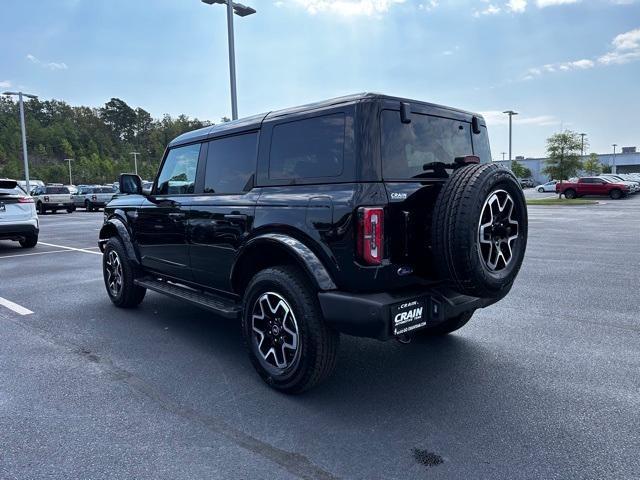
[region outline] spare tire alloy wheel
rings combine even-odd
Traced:
[[[253,347],[256,351],[258,358],[265,369],[276,375],[280,375],[289,369],[295,369],[300,357],[299,329],[295,315],[291,307],[284,297],[277,293],[269,291],[262,294],[255,300],[252,312]]]
[[[122,264],[118,254],[115,250],[111,250],[107,253],[107,257],[105,263],[106,281],[109,292],[113,297],[118,297],[122,288],[123,282],[123,277]]]
[[[506,268],[514,258],[514,244],[518,238],[519,224],[514,211],[515,202],[509,193],[504,190],[496,190],[489,195],[483,207],[478,228],[478,252],[486,268],[493,272],[497,272]]]

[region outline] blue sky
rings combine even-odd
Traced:
[[[588,132],[592,151],[609,152],[612,144],[640,145],[640,0],[242,0],[257,9],[259,14],[235,20],[240,116],[361,91],[375,91],[440,103],[485,113],[489,126],[494,159],[509,148],[506,117],[498,112],[511,108],[521,113],[514,121],[514,155],[542,156],[546,137],[563,127]],[[0,88],[19,89],[72,104],[99,106],[116,96],[159,117],[164,113],[188,115],[215,121],[230,113],[225,9],[221,5],[209,6],[197,0],[4,0],[0,31]]]

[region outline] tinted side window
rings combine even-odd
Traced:
[[[481,133],[472,135],[473,140],[474,154],[480,158],[481,163],[487,163],[492,161],[489,139],[487,128],[483,126],[481,129]]]
[[[400,111],[384,110],[381,116],[382,152],[383,178],[388,180],[393,179],[410,179],[425,174],[424,165],[435,162],[451,163],[458,157],[469,155],[473,154],[470,124],[462,121],[414,113],[411,116],[411,123],[405,124],[401,122]]]
[[[46,193],[51,194],[69,194],[70,192],[68,188],[66,187],[47,187]]]
[[[283,179],[337,177],[342,175],[344,160],[345,126],[345,114],[339,113],[276,125],[273,130],[269,166],[269,179]]]
[[[251,189],[250,180],[256,169],[258,135],[256,131],[252,133],[239,135],[214,140],[209,143],[205,173],[204,192],[222,194],[240,193]]]
[[[195,184],[196,174],[200,149],[200,144],[195,144],[182,147],[172,148],[168,154],[158,178],[157,189],[156,193],[162,195],[176,195],[193,193]]]

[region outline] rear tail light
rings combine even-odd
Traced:
[[[358,224],[357,247],[358,255],[363,262],[369,265],[381,265],[383,256],[384,231],[384,209],[379,207],[362,207],[358,209]]]
[[[29,197],[21,197],[18,199],[18,203],[34,203],[34,202],[33,198]]]
[[[91,198],[92,200],[96,200],[97,198],[97,196],[96,195],[92,195]]]

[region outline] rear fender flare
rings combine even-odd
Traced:
[[[99,246],[101,251],[104,251],[104,246],[110,237],[117,236],[121,239],[126,251],[128,259],[136,264],[140,265],[140,260],[132,241],[130,233],[124,222],[119,218],[115,217],[108,220],[105,223],[102,227],[99,234]]]
[[[337,288],[329,272],[323,263],[314,252],[301,241],[291,236],[279,233],[265,233],[251,239],[240,250],[235,260],[232,268],[230,277],[233,285],[236,278],[238,266],[250,255],[254,252],[262,245],[275,244],[283,248],[297,260],[297,262],[305,271],[313,281],[318,289],[322,291],[336,290]]]

